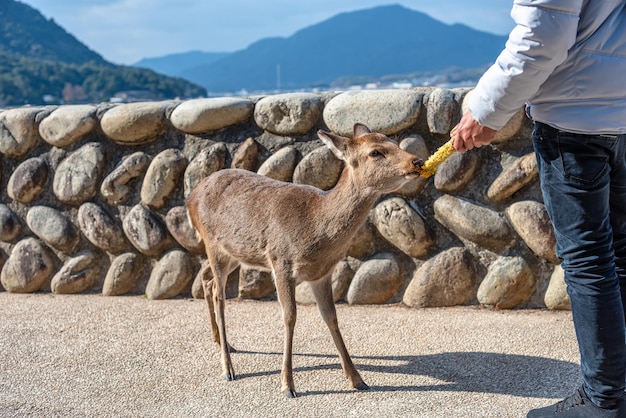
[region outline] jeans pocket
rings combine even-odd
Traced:
[[[557,137],[557,131],[550,128],[545,125],[536,122],[532,135],[533,144],[536,153],[537,159],[542,161],[544,166],[550,167],[554,174],[560,174],[561,177],[565,175],[563,168],[562,161],[560,154]]]
[[[595,185],[604,175],[608,174],[610,169],[609,162],[611,150],[614,147],[616,139],[591,135],[580,135],[563,132],[559,132],[557,136],[559,150],[562,161],[563,174],[573,180],[577,181],[581,184]]]
[[[548,164],[565,178],[583,187],[589,187],[594,185],[610,171],[609,161],[612,150],[615,146],[617,139],[603,136],[577,134],[559,131],[538,123],[533,132],[533,139],[535,150],[544,163]]]

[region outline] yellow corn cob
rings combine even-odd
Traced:
[[[436,171],[439,166],[448,158],[456,152],[452,144],[454,137],[437,149],[438,150],[427,159],[419,170],[421,177],[427,178],[433,175]]]

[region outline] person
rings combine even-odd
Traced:
[[[534,124],[532,138],[537,160],[542,196],[553,225],[557,242],[557,253],[562,263],[580,355],[582,385],[569,397],[558,403],[528,412],[528,417],[585,417],[626,417],[624,394],[626,375],[626,345],[624,308],[626,304],[626,0],[514,0],[511,13],[515,26],[510,33],[505,47],[493,65],[483,74],[468,100],[467,110],[451,133],[454,149],[462,152],[490,144],[496,133],[523,105]]]

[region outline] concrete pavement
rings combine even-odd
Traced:
[[[226,313],[229,341],[239,352],[232,354],[237,381],[222,381],[217,346],[211,341],[205,301],[188,299],[153,301],[137,296],[107,298],[99,295],[60,296],[47,293],[19,295],[0,292],[0,417],[410,417],[524,417],[528,409],[558,401],[578,386],[578,355],[570,313],[537,310],[497,311],[473,306],[416,310],[400,306],[338,306],[340,327],[357,368],[372,389],[360,392],[350,389],[342,373],[332,340],[315,306],[299,306],[294,345],[294,375],[298,399],[284,399],[279,391],[283,328],[278,302],[228,300]]]

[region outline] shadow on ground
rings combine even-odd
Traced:
[[[553,398],[558,399],[568,395],[579,379],[579,365],[575,363],[534,356],[481,352],[450,352],[421,356],[352,356],[358,371],[411,376],[426,376],[439,380],[440,383],[428,385],[369,386],[371,390],[392,392],[397,391],[437,391],[490,393],[532,398]],[[294,373],[305,371],[340,369],[337,355],[294,353],[294,357],[329,358],[329,363],[306,367],[294,367]],[[277,374],[281,374],[279,369],[238,375],[238,379]],[[237,350],[235,355],[263,355],[282,356],[282,353]],[[352,391],[312,391],[299,393],[299,396],[320,395],[332,393],[351,392]]]

